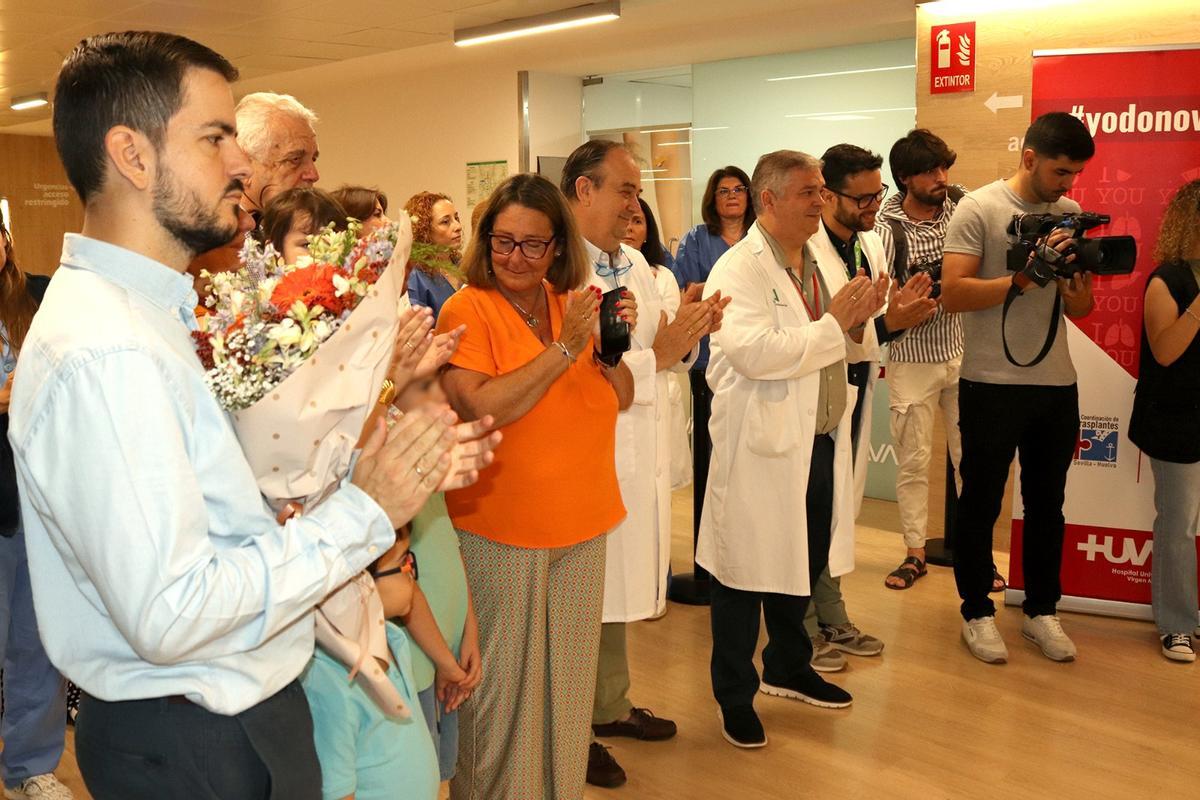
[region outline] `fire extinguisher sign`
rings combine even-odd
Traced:
[[[936,25],[931,28],[931,93],[973,92],[975,88],[975,71],[977,56],[975,25],[973,21],[944,25]]]

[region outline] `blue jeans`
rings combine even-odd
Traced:
[[[64,748],[66,713],[66,682],[49,661],[39,637],[34,611],[23,530],[19,530],[12,538],[0,537],[0,658],[4,671],[4,714],[0,729],[4,744],[0,759],[0,774],[6,787],[14,788],[29,777],[52,772],[57,767]]]
[[[417,694],[428,725],[439,764],[440,781],[447,781],[453,778],[455,774],[458,751],[459,732],[457,711],[447,713],[436,698],[436,683]]]
[[[1154,501],[1157,514],[1153,527],[1152,581],[1152,604],[1155,620],[1160,634],[1179,633],[1191,634],[1198,624],[1197,552],[1195,539],[1200,522],[1200,463],[1185,464],[1162,461],[1150,458],[1155,483]]]

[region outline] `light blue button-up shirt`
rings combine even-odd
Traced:
[[[15,454],[36,612],[43,642],[53,663],[88,694],[110,701],[183,695],[217,713],[236,714],[272,695],[298,676],[314,652],[313,606],[380,555],[395,540],[391,524],[378,504],[349,482],[313,511],[280,527],[259,492],[227,416],[208,390],[189,333],[196,326],[191,278],[134,252],[86,237],[67,234],[61,263],[21,350],[10,414],[10,438]]]

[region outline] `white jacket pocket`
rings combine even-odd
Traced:
[[[766,457],[777,457],[789,454],[799,446],[801,422],[795,402],[789,391],[788,381],[762,381],[755,388],[747,406],[746,429],[747,448],[754,454]]]

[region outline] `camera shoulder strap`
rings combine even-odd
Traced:
[[[1002,342],[1006,358],[1012,365],[1020,367],[1032,367],[1041,362],[1049,353],[1056,339],[1061,309],[1061,297],[1056,290],[1052,312],[1050,316],[1050,323],[1043,346],[1038,354],[1030,361],[1026,363],[1021,363],[1016,360],[1009,347],[1007,339],[1007,318],[1011,305],[1022,291],[1014,284],[1009,290],[1005,299],[1002,312]]]

